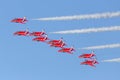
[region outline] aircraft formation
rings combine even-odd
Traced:
[[[46,43],[52,47],[54,47],[59,48],[58,52],[61,53],[65,53],[72,54],[76,51],[75,50],[73,46],[71,47],[66,47],[67,44],[65,43],[62,37],[59,39],[52,39],[48,38],[48,36],[44,30],[40,31],[31,32],[27,29],[25,30],[23,30],[14,32],[14,35],[19,36],[32,36],[36,37],[31,40],[33,41],[42,42]],[[93,53],[84,53],[77,57],[80,59],[82,58],[85,59],[84,61],[79,64],[83,65],[88,65],[94,67],[95,67],[95,64],[98,64],[96,56],[94,53],[94,51],[91,52]],[[16,23],[25,24],[28,20],[27,21],[26,17],[22,17],[24,18],[16,18],[10,21]]]

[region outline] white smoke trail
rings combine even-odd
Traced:
[[[44,18],[32,19],[35,20],[39,20],[43,21],[52,20],[76,20],[89,19],[93,19],[106,18],[110,18],[120,16],[120,11],[116,12],[111,12],[99,13],[93,14],[79,15],[68,16],[54,17],[50,17]]]
[[[106,45],[94,46],[82,48],[78,48],[80,49],[91,50],[99,49],[112,48],[120,48],[120,43],[116,44],[112,44]]]
[[[116,59],[104,60],[101,62],[120,62],[120,58],[114,58]]]
[[[83,29],[69,30],[63,31],[51,32],[49,33],[60,34],[69,34],[82,33],[86,33],[99,32],[112,31],[116,31],[120,30],[120,26],[110,26],[112,27],[107,27],[97,28],[93,28]]]

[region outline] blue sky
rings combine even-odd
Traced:
[[[106,44],[118,43],[120,42],[119,31],[109,32],[96,33],[84,34],[70,34],[66,35],[56,34],[49,34],[49,32],[65,30],[77,29],[84,28],[108,26],[118,26],[120,25],[120,21],[119,17],[112,18],[106,19],[98,19],[82,20],[60,21],[35,21],[30,19],[45,17],[64,16],[86,14],[98,13],[107,12],[112,12],[119,11],[120,9],[119,0],[111,0],[107,1],[103,0],[94,0],[90,1],[86,0],[82,1],[83,0],[76,0],[72,1],[68,0],[62,0],[58,1],[54,0],[9,0],[11,1],[5,0],[1,0],[0,4],[1,16],[0,21],[1,32],[0,30],[1,37],[0,41],[1,45],[0,56],[0,80],[89,80],[105,80],[103,79],[110,80],[119,80],[120,76],[119,77],[120,72],[119,67],[120,67],[120,63],[106,63],[100,62],[103,60],[115,58],[119,58],[120,56],[120,48],[109,49],[95,50],[98,60],[100,64],[95,68],[94,68],[87,66],[81,66],[80,63],[84,60],[82,59],[78,59],[79,55],[85,52],[92,52],[89,50],[80,50],[76,49],[76,52],[72,55],[57,52],[58,48],[52,48],[48,45],[44,43],[39,42],[33,42],[32,39],[34,37],[26,37],[14,36],[13,33],[20,30],[24,30],[28,27],[30,31],[41,31],[43,28],[48,33],[48,37],[51,39],[58,39],[61,37],[63,37],[69,47],[73,45],[77,48],[89,46],[99,45]],[[21,24],[11,23],[10,20],[17,17],[24,17],[25,15],[28,19],[30,21],[26,24]]]

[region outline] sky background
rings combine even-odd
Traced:
[[[67,16],[85,14],[99,13],[108,12],[115,12],[120,10],[120,0],[94,0],[90,1],[86,0],[1,0],[0,3],[0,25],[1,29],[0,34],[1,37],[0,42],[1,46],[0,55],[0,80],[106,80],[119,80],[120,78],[119,73],[120,75],[120,63],[112,63],[102,62],[100,61],[108,59],[119,58],[120,56],[120,48],[108,49],[95,50],[95,52],[97,56],[99,64],[94,68],[89,66],[81,65],[80,66],[80,62],[84,61],[84,59],[79,59],[78,56],[83,53],[88,53],[92,51],[90,50],[78,50],[78,48],[97,45],[111,44],[116,43],[120,43],[119,31],[107,32],[92,33],[86,34],[49,34],[49,32],[59,31],[64,30],[87,28],[96,27],[94,28],[100,27],[107,26],[105,27],[114,26],[119,26],[120,24],[120,17],[117,17],[105,19],[96,19],[82,20],[60,21],[36,21],[31,19],[37,18],[48,17],[63,16]],[[63,37],[68,47],[72,46],[73,44],[76,49],[76,53],[75,51],[73,55],[71,55],[64,53],[59,53],[57,52],[58,48],[51,48],[50,46],[45,43],[39,42],[33,42],[31,39],[35,37],[28,37],[14,36],[13,33],[20,30],[24,30],[28,27],[30,32],[35,31],[40,31],[44,28],[50,39],[59,39]],[[26,16],[29,21],[25,24],[21,24],[13,23],[9,22],[13,19],[17,17],[23,17]]]

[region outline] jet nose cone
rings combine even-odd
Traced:
[[[82,55],[81,55],[79,56],[78,57],[78,58],[82,58]]]
[[[34,41],[37,39],[35,38],[31,39]]]

